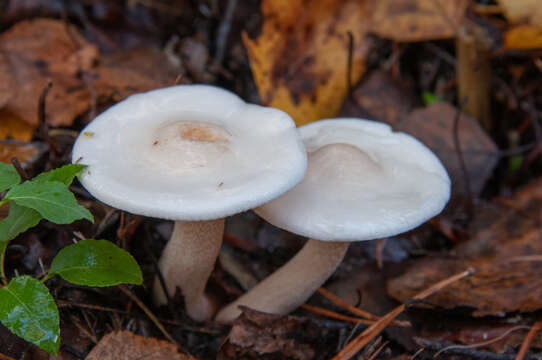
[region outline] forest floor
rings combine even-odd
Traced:
[[[2,0],[0,4],[0,161],[10,163],[15,156],[29,177],[70,162],[72,145],[80,130],[103,110],[132,94],[176,84],[207,83],[229,89],[247,101],[278,107],[291,115],[298,125],[329,117],[358,117],[378,120],[417,137],[438,155],[452,178],[452,199],[443,213],[417,229],[392,238],[352,244],[343,263],[323,288],[343,300],[339,301],[323,289],[290,316],[275,316],[248,309],[232,326],[193,321],[184,314],[180,293],[169,306],[155,307],[150,296],[158,258],[172,231],[172,222],[128,214],[97,201],[76,181],[71,187],[80,202],[94,214],[95,224],[82,220],[69,225],[56,225],[45,221],[11,241],[6,252],[6,272],[39,276],[60,249],[72,243],[75,231],[89,238],[107,239],[131,252],[143,269],[144,285],[102,288],[77,286],[55,277],[47,283],[60,309],[62,344],[58,355],[50,355],[0,326],[0,359],[349,359],[542,359],[542,132],[542,3],[536,1],[404,0],[244,0],[114,0]],[[271,226],[250,211],[227,219],[224,245],[207,289],[225,304],[234,299],[291,258],[303,245],[305,239]],[[49,82],[53,84],[45,99],[45,117],[39,118],[39,100]],[[359,308],[371,314],[360,321]],[[431,296],[419,297],[428,288]]]

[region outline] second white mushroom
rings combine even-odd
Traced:
[[[359,119],[324,120],[303,126],[299,130],[308,153],[308,169],[303,181],[284,195],[256,209],[256,213],[275,226],[310,238],[301,251],[291,260],[238,299],[221,310],[215,318],[221,322],[230,322],[240,314],[239,304],[268,313],[287,314],[305,302],[333,273],[344,257],[350,242],[388,237],[404,232],[416,227],[442,211],[450,196],[450,180],[444,167],[433,153],[416,139],[406,134],[392,132],[389,126],[377,122]]]

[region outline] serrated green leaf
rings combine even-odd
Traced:
[[[21,179],[17,171],[13,165],[7,164],[0,162],[0,192],[5,190],[9,188],[14,185],[18,184],[21,180]]]
[[[15,238],[16,236],[30,228],[36,226],[42,218],[40,214],[33,209],[21,206],[14,202],[11,202],[8,216],[4,219],[0,221],[0,243],[9,241]]]
[[[68,164],[56,169],[46,172],[40,174],[33,178],[32,181],[57,181],[63,183],[68,187],[73,181],[73,179],[88,165],[78,164]]]
[[[33,209],[40,213],[42,217],[58,224],[67,224],[80,219],[86,219],[93,222],[93,216],[87,209],[78,204],[74,196],[63,183],[56,181],[32,181],[32,180],[13,186],[6,195],[5,199],[16,202],[19,205]]]
[[[50,274],[57,274],[66,280],[77,285],[98,286],[111,286],[124,283],[140,285],[142,282],[142,273],[135,259],[126,251],[118,247],[110,241],[102,240],[86,239],[62,249],[53,260],[50,270]]]
[[[29,276],[22,276],[11,279],[9,285],[0,289],[0,322],[11,331],[26,340],[37,345],[44,350],[52,354],[58,353],[60,342],[60,332],[58,308],[48,290],[41,282]]]

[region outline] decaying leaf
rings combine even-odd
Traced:
[[[538,0],[498,0],[499,5],[503,8],[505,16],[510,23],[516,25],[512,27],[504,33],[504,47],[508,49],[518,49],[527,50],[531,49],[542,48],[542,3]]]
[[[38,123],[37,112],[39,98],[47,81],[51,79],[54,85],[47,99],[47,121],[52,125],[68,125],[72,123],[75,117],[87,110],[89,105],[90,97],[84,82],[77,77],[78,72],[89,68],[97,58],[98,54],[97,48],[83,39],[74,26],[67,26],[64,22],[50,19],[38,19],[30,21],[22,21],[0,35],[0,62],[5,62],[0,67],[0,83],[10,84],[10,97],[5,103],[3,109],[13,114],[28,124],[34,126]]]
[[[46,151],[47,147],[44,143],[36,142],[31,143],[6,140],[0,141],[0,162],[11,163],[12,158],[16,157],[23,167],[27,166],[38,159]]]
[[[263,313],[244,307],[242,315],[235,321],[227,340],[221,349],[218,359],[222,360],[233,359],[267,359],[295,359],[300,360],[316,358],[322,358],[323,353],[319,352],[321,346],[325,344],[325,331],[315,326],[310,320],[291,316],[283,316]]]
[[[101,340],[92,350],[85,359],[88,360],[131,360],[135,359],[158,360],[189,360],[193,358],[180,354],[177,350],[177,346],[168,342],[136,335],[128,331],[118,331],[106,335]]]
[[[516,319],[471,319],[457,318],[445,317],[446,329],[434,323],[425,323],[422,328],[414,339],[419,346],[423,346],[421,342],[442,342],[458,344],[470,346],[477,344],[488,343],[483,347],[497,353],[512,352],[519,347],[523,341],[529,328],[534,321],[528,318],[520,320]],[[532,344],[533,348],[542,348],[542,336],[536,336]],[[498,341],[489,341],[495,339]]]
[[[371,25],[371,31],[380,36],[398,41],[419,41],[441,39],[449,38],[454,36],[462,21],[468,1],[466,0],[380,0],[374,2],[373,14]]]
[[[496,220],[493,225],[483,228],[474,235],[471,240],[457,246],[453,251],[453,256],[442,256],[426,258],[413,264],[404,274],[388,282],[388,294],[401,301],[405,301],[429,284],[438,281],[466,268],[474,267],[475,273],[470,277],[454,284],[428,299],[428,303],[438,307],[453,308],[462,306],[474,309],[473,316],[500,315],[511,312],[529,312],[542,309],[542,279],[540,275],[540,264],[542,260],[542,231],[539,224],[542,220],[542,178],[520,192],[512,199],[506,201],[510,209]]]
[[[102,56],[100,65],[96,69],[96,73],[93,79],[93,84],[100,98],[109,98],[115,96],[122,98],[138,92],[142,92],[174,84],[175,79],[179,74],[180,70],[170,63],[165,53],[157,49],[151,48],[137,48],[107,55]]]
[[[26,122],[21,118],[10,112],[6,110],[0,109],[0,139],[12,138],[24,141],[28,141],[31,140],[34,129],[34,126]]]
[[[385,122],[390,125],[394,126],[409,113],[415,103],[415,99],[412,91],[403,86],[390,75],[386,72],[381,70],[377,70],[370,73],[355,89],[348,99],[344,103],[339,116],[367,118]]]
[[[542,26],[524,25],[519,25],[505,32],[504,37],[504,47],[508,49],[520,49],[527,50],[531,49],[542,48]]]
[[[263,0],[262,11],[264,17],[262,34],[252,41],[245,32],[242,37],[247,49],[254,77],[262,103],[284,110],[292,116],[298,125],[336,115],[347,93],[347,63],[349,48],[349,31],[353,37],[352,70],[352,81],[357,82],[365,69],[364,60],[367,54],[369,43],[365,36],[368,29],[368,15],[364,6],[364,1],[356,0],[316,0],[309,2],[298,0]]]
[[[496,0],[504,10],[504,14],[509,22],[515,24],[519,24],[523,23],[542,26],[542,3],[538,0]]]
[[[460,163],[457,149],[454,143],[454,124],[458,110],[448,103],[434,103],[424,108],[416,109],[398,123],[395,129],[411,134],[430,148],[444,164],[452,180],[452,190],[454,196],[466,194],[465,179]],[[471,189],[474,194],[479,194],[498,161],[496,145],[480,126],[476,120],[464,114],[461,114],[457,134],[469,178]]]

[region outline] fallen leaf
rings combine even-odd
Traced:
[[[85,360],[130,360],[134,359],[157,360],[189,360],[193,358],[180,354],[177,350],[177,346],[168,342],[136,335],[128,331],[119,331],[110,333],[103,337],[87,356]]]
[[[221,348],[218,358],[219,360],[236,359],[295,359],[299,360],[312,359],[316,357],[323,358],[326,347],[325,332],[308,319],[291,316],[283,316],[263,313],[243,307],[243,313],[234,323],[226,341]]]
[[[502,315],[512,312],[529,312],[542,309],[542,279],[540,275],[540,264],[542,260],[542,230],[539,225],[542,219],[542,178],[521,191],[507,202],[509,209],[503,216],[497,218],[491,226],[483,228],[473,235],[472,239],[455,247],[452,251],[453,256],[445,255],[426,258],[416,262],[401,276],[391,279],[387,285],[389,294],[400,301],[405,301],[429,284],[447,277],[459,270],[474,267],[475,273],[467,279],[456,283],[427,299],[427,304],[445,308],[468,307],[473,309],[473,316]]]
[[[10,138],[19,140],[24,141],[30,141],[32,137],[34,130],[34,126],[29,124],[19,117],[9,111],[0,108],[0,139],[5,139]]]
[[[74,26],[69,26],[61,21],[49,19],[39,19],[28,21],[21,21],[0,35],[0,51],[3,55],[0,59],[0,83],[10,84],[11,97],[4,102],[3,110],[7,111],[24,121],[27,125],[36,126],[38,121],[37,112],[39,98],[49,78],[53,81],[53,87],[47,99],[47,122],[53,126],[70,125],[76,117],[88,109],[90,100],[89,94],[84,82],[77,77],[78,73],[89,68],[97,58],[98,54],[97,48],[83,39]]]
[[[531,49],[542,48],[542,26],[524,25],[519,25],[505,32],[504,37],[504,47],[507,49],[516,49],[527,50]]]
[[[455,35],[463,19],[468,2],[467,0],[381,0],[373,3],[371,27],[372,32],[382,37],[404,42],[411,41],[423,41],[450,38]]]
[[[369,47],[369,42],[366,38],[369,15],[364,7],[364,1],[354,0],[314,0],[309,3],[301,0],[263,0],[261,7],[264,19],[261,35],[253,41],[243,32],[243,40],[247,49],[254,78],[263,104],[279,108],[292,116],[298,125],[336,115],[348,91],[347,80],[347,64],[349,44],[348,32],[353,35],[352,70],[352,82],[357,82],[366,68],[364,63]]]
[[[454,134],[453,129],[458,110],[448,103],[434,103],[424,108],[415,109],[407,116],[399,121],[395,129],[413,135],[431,149],[444,164],[452,180],[452,191],[454,198],[466,195],[464,176],[454,142]],[[480,126],[476,120],[464,114],[461,114],[458,129],[458,136],[470,183],[471,189],[474,195],[478,194],[482,189],[486,181],[490,177],[495,166],[498,161],[496,145]]]
[[[411,90],[401,84],[385,71],[379,70],[375,70],[360,84],[355,89],[351,95],[345,102],[340,112],[340,116],[349,117],[359,117],[372,119],[384,122],[393,126],[397,124],[399,120],[407,115],[415,104],[415,100]]]
[[[422,324],[422,328],[414,338],[417,343],[421,343],[417,339],[434,342],[445,342],[470,346],[482,343],[488,343],[482,348],[486,348],[498,353],[513,352],[523,341],[529,328],[533,322],[532,319],[497,319],[466,319],[449,317],[444,317],[442,323],[446,324],[444,329],[440,323],[430,322]],[[542,337],[539,336],[534,339],[533,347],[540,348],[542,345]],[[501,338],[503,339],[492,342],[488,340]]]
[[[92,80],[93,84],[100,98],[110,98],[116,95],[123,98],[132,94],[152,90],[174,84],[175,79],[181,70],[170,63],[165,53],[157,49],[151,48],[135,48],[103,56]]]
[[[497,0],[497,3],[503,8],[505,16],[510,23],[514,24],[518,24],[522,23],[542,26],[542,3],[538,0]]]
[[[43,143],[37,142],[30,143],[26,142],[13,141],[5,140],[0,143],[0,162],[11,163],[11,158],[16,157],[23,167],[25,167],[31,164],[44,154],[48,146]]]

